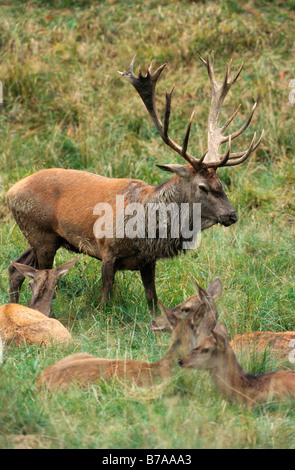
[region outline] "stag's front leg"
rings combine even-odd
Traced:
[[[11,263],[8,268],[9,276],[9,294],[11,303],[18,303],[19,301],[20,290],[22,285],[25,278]],[[32,247],[29,247],[20,257],[15,260],[18,264],[19,263],[34,267],[36,261],[34,253]]]
[[[116,273],[115,264],[115,259],[111,253],[106,253],[103,258],[102,263],[102,283],[103,289],[102,304],[106,303],[111,297],[112,295],[112,291],[115,278],[115,271]]]
[[[157,297],[155,285],[155,274],[156,262],[154,261],[149,263],[148,263],[142,268],[140,270],[142,280],[145,290],[147,302],[151,313],[157,313]]]

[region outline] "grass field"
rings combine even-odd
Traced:
[[[81,169],[113,177],[133,177],[155,185],[168,179],[154,164],[183,162],[161,142],[136,92],[116,71],[126,69],[136,52],[138,64],[148,66],[153,58],[157,65],[169,62],[158,85],[159,109],[164,102],[164,91],[176,83],[171,121],[171,135],[180,141],[193,107],[196,113],[190,138],[191,152],[198,157],[205,151],[210,88],[205,69],[196,57],[196,51],[204,55],[214,49],[217,74],[221,75],[228,60],[233,57],[235,67],[244,61],[244,70],[224,104],[223,118],[228,117],[241,101],[242,106],[235,125],[240,126],[258,96],[260,101],[252,124],[234,146],[236,150],[244,149],[255,131],[265,130],[265,136],[259,148],[248,161],[237,167],[217,171],[239,216],[238,223],[228,228],[216,226],[203,233],[200,248],[178,258],[158,262],[156,280],[158,296],[167,306],[173,306],[193,294],[192,278],[205,287],[218,275],[223,281],[224,293],[218,304],[219,315],[231,334],[250,330],[294,331],[295,311],[294,269],[295,167],[294,105],[289,102],[290,81],[295,78],[294,1],[194,1],[114,0],[95,2],[84,0],[18,1],[0,2],[0,78],[3,83],[4,104],[0,113],[0,238],[0,303],[8,302],[8,264],[26,249],[26,241],[5,206],[5,192],[18,180],[43,168],[57,167]],[[36,390],[35,380],[43,369],[68,354],[83,351],[102,357],[124,357],[154,361],[164,354],[169,344],[169,334],[155,335],[149,329],[150,317],[139,273],[117,273],[113,303],[103,310],[99,307],[102,291],[100,262],[80,254],[77,264],[60,283],[54,305],[55,315],[70,329],[75,340],[71,346],[46,349],[34,346],[6,348],[0,371],[0,447],[63,448],[295,448],[295,403],[269,403],[249,409],[218,396],[206,372],[176,370],[169,381],[152,389],[139,389],[119,383],[94,385],[83,391],[75,387],[66,392],[50,394]],[[251,372],[262,373],[281,367],[295,369],[288,361],[280,363],[267,353],[262,356],[241,357],[242,365]],[[56,266],[74,256],[60,249],[55,260]],[[20,302],[27,306],[30,294],[27,282],[23,286]]]

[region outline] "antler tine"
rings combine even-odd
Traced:
[[[127,75],[132,77],[133,76],[135,78],[133,71],[134,64],[136,59],[136,55],[135,54],[127,70],[125,71],[127,72],[122,72],[118,71],[119,74],[126,77],[127,79]]]
[[[170,119],[171,107],[172,96],[175,86],[174,84],[169,94],[166,89],[166,101],[164,115],[164,131],[163,133],[165,141],[168,141],[168,132]]]
[[[239,111],[241,106],[241,105],[240,103],[238,107],[235,111],[224,125],[222,126],[221,131],[223,133],[232,121]]]
[[[228,142],[230,136],[232,140],[239,136],[249,125],[251,121],[257,106],[258,101],[256,101],[253,106],[251,111],[247,119],[240,129],[228,136],[223,137],[223,138],[221,143]],[[227,122],[221,129],[221,134],[227,128],[229,124],[235,116],[240,108],[240,104],[238,108],[235,112]]]
[[[182,151],[182,155],[185,159],[186,157],[186,155],[188,143],[191,127],[192,122],[194,117],[195,111],[193,111],[190,118],[186,131],[185,136],[183,140]]]
[[[238,78],[242,70],[243,66],[244,63],[242,62],[236,74],[232,80],[231,85],[235,83],[235,82]]]
[[[215,84],[214,67],[214,53],[213,50],[211,54],[212,64],[210,63],[209,54],[207,56],[207,60],[206,62],[208,74],[211,81],[212,85]]]
[[[171,139],[168,134],[171,109],[171,104],[174,87],[172,89],[169,94],[166,90],[166,100],[164,114],[164,123],[162,123],[156,107],[155,92],[156,84],[159,77],[166,65],[166,63],[162,65],[154,72],[152,72],[153,66],[153,60],[148,69],[146,76],[142,75],[140,69],[138,78],[134,75],[133,70],[135,60],[135,56],[126,72],[118,72],[123,76],[132,84],[139,94],[147,109],[163,141],[180,155],[197,170],[199,170],[200,166],[199,160],[187,152],[187,148],[193,115],[192,116],[187,127],[185,137],[183,141],[183,145],[181,146]]]
[[[206,66],[208,75],[210,79],[212,87],[216,87],[217,84],[215,79],[214,70],[214,52],[212,49],[211,56],[211,62],[210,64],[209,54],[207,54],[207,58],[208,59],[204,60],[198,52],[197,55],[201,62]]]
[[[147,73],[152,74],[153,64],[154,66],[154,60],[152,60],[150,65],[147,71]]]
[[[200,54],[197,52],[197,55],[201,62],[205,65],[207,65],[206,60],[202,58]]]
[[[249,157],[253,150],[253,147],[256,136],[256,132],[255,132],[249,147],[248,148],[244,153],[242,157],[237,160],[232,161],[232,160],[229,161],[222,166],[234,166],[238,164],[243,162]],[[231,158],[233,158],[232,156]]]
[[[237,153],[233,153],[230,157],[229,161],[228,161],[224,164],[221,166],[235,166],[245,161],[250,155],[250,154],[254,152],[259,145],[263,137],[264,133],[264,129],[263,129],[260,137],[256,143],[255,145],[254,143],[256,136],[256,132],[255,132],[249,147],[245,152]]]
[[[152,72],[153,64],[153,60],[148,69],[146,76],[142,76],[141,69],[139,69],[139,75],[138,79],[134,74],[133,69],[136,57],[134,56],[128,69],[124,72],[118,72],[123,76],[132,84],[139,94],[143,101],[160,135],[162,134],[163,126],[158,114],[155,104],[155,93],[156,83],[161,73],[167,64],[165,63],[162,65],[154,72]]]

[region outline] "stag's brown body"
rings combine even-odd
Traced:
[[[117,238],[115,232],[113,238],[95,238],[94,226],[98,216],[93,213],[96,205],[100,203],[109,204],[113,210],[113,227],[116,227],[116,206],[116,195],[124,197],[125,205],[136,201],[146,207],[148,203],[157,203],[162,202],[168,204],[172,202],[178,204],[191,202],[191,188],[187,188],[187,183],[177,176],[158,187],[153,187],[142,181],[129,179],[111,179],[83,171],[58,169],[48,169],[39,172],[15,184],[10,190],[7,195],[8,204],[20,228],[37,255],[39,268],[43,269],[52,263],[55,253],[59,247],[63,246],[71,250],[84,253],[99,259],[109,256],[114,263],[114,269],[121,269],[140,270],[150,261],[175,255],[182,250],[182,237],[171,239],[167,230],[168,239],[139,239]],[[221,196],[222,201],[216,201],[219,211],[219,216],[211,214],[211,219],[203,214],[202,226],[206,228],[221,221],[223,216],[228,218],[224,223],[230,223],[226,210],[231,206],[223,192],[221,183],[213,171],[207,170],[206,177],[213,191]],[[193,171],[187,168],[188,174],[194,175]],[[228,207],[224,207],[226,200]],[[202,180],[202,175],[197,179]]]
[[[127,71],[122,74],[135,88],[141,97],[160,135],[166,144],[183,157],[189,165],[157,165],[163,170],[173,173],[174,178],[156,188],[142,181],[129,179],[113,179],[81,171],[57,169],[43,170],[19,182],[10,189],[7,196],[8,205],[31,247],[19,259],[21,263],[34,265],[40,269],[51,269],[56,250],[62,246],[77,252],[81,252],[102,260],[103,300],[110,296],[116,271],[127,269],[140,271],[150,309],[155,309],[157,302],[155,283],[156,259],[175,256],[183,249],[183,240],[181,232],[177,237],[171,234],[171,216],[168,215],[167,237],[162,238],[157,234],[155,238],[149,237],[147,225],[143,235],[132,238],[115,236],[101,238],[93,233],[98,217],[94,214],[96,205],[100,203],[109,204],[113,210],[113,223],[116,218],[116,196],[123,196],[125,206],[131,203],[143,204],[145,217],[148,217],[147,204],[151,203],[168,205],[172,203],[176,204],[180,211],[182,202],[189,205],[189,229],[193,228],[193,204],[201,203],[201,230],[219,223],[228,226],[237,221],[237,216],[230,203],[216,174],[216,169],[221,166],[232,166],[243,162],[258,147],[261,137],[255,145],[254,138],[246,151],[230,154],[231,140],[239,136],[250,123],[256,106],[256,102],[246,123],[236,132],[224,137],[223,133],[236,114],[236,111],[221,129],[216,125],[221,106],[228,91],[239,75],[241,68],[234,77],[230,80],[230,67],[228,67],[223,83],[219,83],[215,80],[213,66],[208,57],[207,61],[201,60],[207,67],[212,87],[212,98],[209,116],[208,149],[202,158],[198,159],[189,154],[187,149],[192,119],[191,118],[181,147],[168,136],[172,92],[166,95],[165,115],[163,125],[158,115],[155,102],[155,91],[156,83],[164,66],[152,73],[152,65],[144,78],[140,72],[138,79],[133,73],[133,60]],[[23,279],[15,278],[15,273],[10,271],[10,301],[18,302],[18,293]],[[219,155],[218,148],[224,142],[228,142],[228,149],[225,155]],[[164,223],[157,217],[157,229]]]

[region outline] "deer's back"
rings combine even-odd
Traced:
[[[7,193],[7,200],[11,209],[30,212],[37,210],[43,211],[54,207],[55,215],[58,216],[63,209],[70,209],[74,206],[76,211],[82,205],[84,210],[80,212],[92,211],[95,205],[100,202],[115,204],[116,200],[116,195],[128,193],[138,185],[148,189],[149,185],[139,180],[135,180],[124,178],[109,178],[85,171],[56,168],[58,169],[45,169],[23,179],[15,184]]]
[[[271,353],[278,357],[283,358],[287,358],[290,351],[289,345],[290,341],[295,339],[295,332],[267,332],[255,331],[253,332],[248,332],[236,335],[232,339],[230,343],[236,353],[263,352],[267,348],[271,349]]]
[[[262,375],[257,377],[258,386],[254,395],[257,399],[270,400],[277,397],[291,396],[295,396],[295,371],[284,371],[282,370]]]
[[[288,371],[280,370],[282,371],[277,371],[255,376],[248,374],[232,383],[231,394],[235,396],[236,398],[253,403],[262,401],[267,402],[280,397],[289,396],[295,396],[295,371]]]
[[[58,320],[47,317],[42,313],[27,307],[16,304],[6,304],[0,307],[0,333],[4,340],[9,343],[12,342],[18,345],[27,343],[34,344],[32,343],[47,345],[51,344],[52,341],[65,342],[70,341],[72,338],[69,332]]]
[[[55,234],[57,245],[70,247],[75,251],[81,251],[101,259],[103,241],[96,239],[94,233],[94,226],[98,216],[93,213],[97,204],[101,203],[108,204],[112,211],[114,222],[116,214],[116,195],[122,195],[126,204],[133,195],[138,202],[148,194],[152,187],[139,180],[109,178],[90,173],[85,171],[57,169],[47,169],[34,174],[16,183],[7,193],[7,203],[16,221],[33,248],[37,247],[44,239],[44,234]]]
[[[119,359],[109,359],[97,358],[88,354],[74,354],[63,359],[49,367],[41,374],[37,380],[37,385],[46,385],[49,389],[61,387],[66,387],[73,383],[84,385],[93,382],[104,380],[108,381],[113,379],[132,380],[138,385],[149,385],[153,383],[155,377],[156,369],[155,365],[140,361]]]

